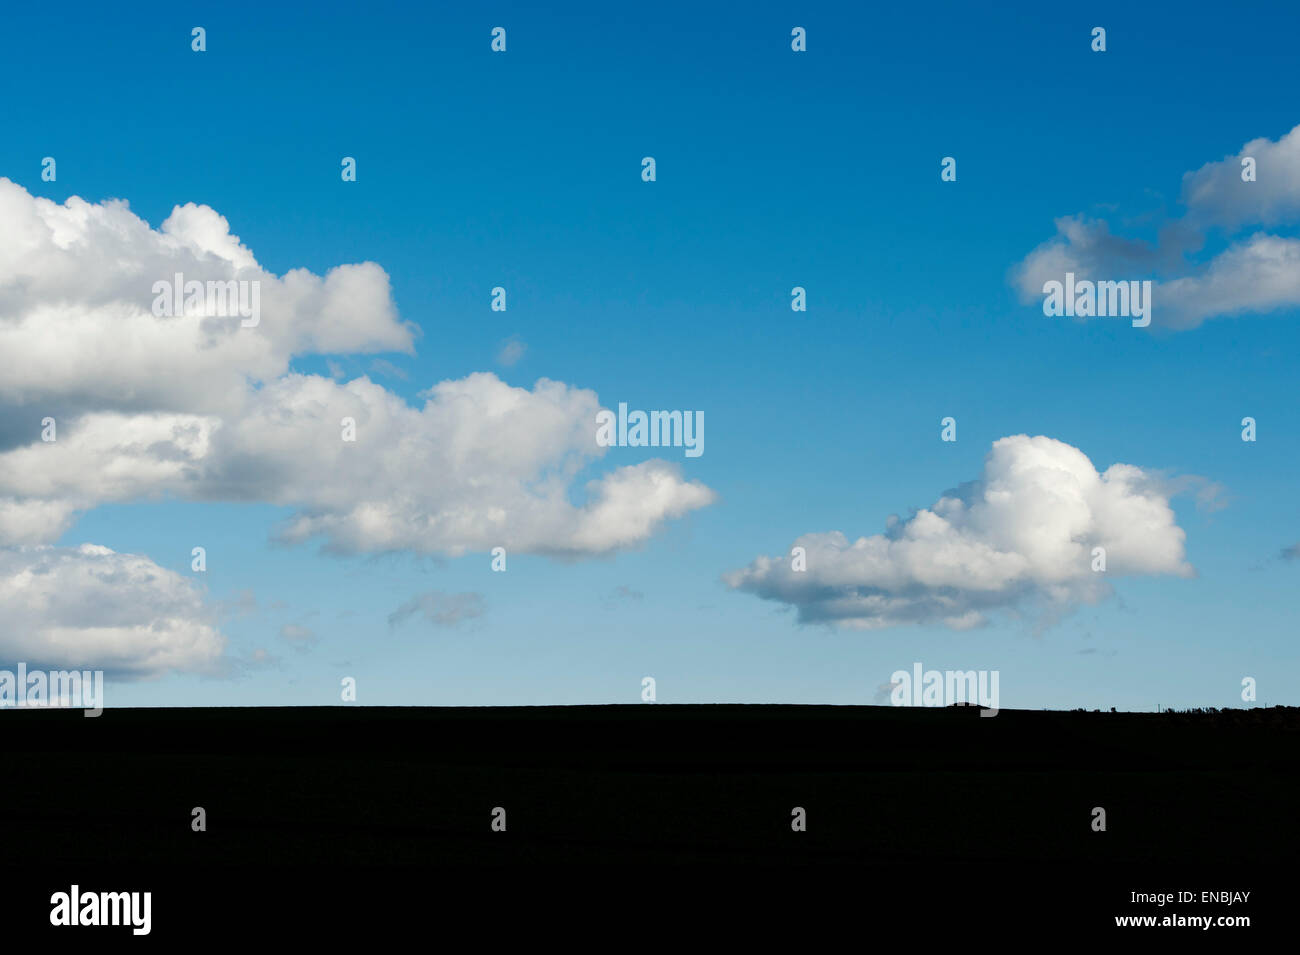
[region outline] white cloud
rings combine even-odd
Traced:
[[[456,555],[498,547],[539,553],[594,554],[640,544],[668,520],[710,503],[715,494],[698,482],[683,480],[679,466],[656,460],[618,468],[587,483],[585,503],[570,503],[576,473],[606,451],[595,444],[595,418],[600,405],[593,392],[542,379],[530,390],[507,385],[488,372],[437,384],[418,409],[364,377],[343,385],[318,376],[287,375],[250,394],[239,417],[162,414],[90,414],[66,423],[55,443],[37,442],[0,454],[0,525],[25,541],[62,532],[76,509],[163,493],[185,498],[264,501],[299,508],[281,531],[282,539],[297,543],[320,534],[331,549],[347,553],[401,550]],[[346,416],[356,421],[356,441],[343,441],[340,423]]]
[[[337,266],[321,277],[299,268],[279,277],[265,271],[215,210],[191,204],[176,208],[157,231],[133,214],[124,201],[52,203],[0,178],[0,425],[0,547],[11,568],[32,552],[14,548],[52,543],[69,530],[78,513],[105,503],[168,495],[186,499],[264,501],[294,509],[279,536],[292,543],[318,537],[331,549],[349,552],[404,550],[452,555],[504,545],[509,551],[584,556],[639,545],[668,521],[713,501],[713,491],[682,476],[679,466],[657,460],[586,474],[607,452],[594,442],[598,400],[594,392],[542,378],[530,389],[509,386],[489,372],[434,384],[416,407],[365,377],[346,382],[289,371],[293,356],[413,350],[413,329],[398,319],[386,273],[375,263]],[[258,281],[261,289],[261,323],[243,328],[239,318],[154,315],[154,283],[177,274],[187,281]],[[57,441],[41,441],[41,419],[57,419]],[[342,441],[341,419],[356,420],[356,441]]]
[[[95,411],[231,411],[255,383],[284,374],[293,355],[330,352],[412,351],[412,330],[398,321],[386,273],[374,263],[338,266],[321,277],[300,268],[278,277],[261,269],[214,209],[190,204],[176,209],[156,231],[117,200],[92,204],[73,196],[63,206],[31,194],[0,177],[0,404],[60,417]],[[256,327],[241,327],[239,317],[156,317],[152,311],[154,282],[171,281],[178,272],[188,281],[259,281],[262,319]]]
[[[1183,181],[1183,201],[1193,216],[1207,223],[1231,227],[1249,223],[1273,225],[1300,219],[1300,125],[1275,142],[1261,137],[1248,142],[1237,153],[1217,162],[1207,163],[1196,171],[1185,173]],[[1256,180],[1250,183],[1242,180],[1242,161],[1246,156],[1256,160]]]
[[[1053,613],[1077,604],[1095,602],[1110,594],[1109,578],[1131,575],[1193,575],[1184,558],[1184,532],[1176,523],[1163,480],[1134,466],[1116,463],[1101,474],[1079,449],[1049,437],[1018,435],[998,440],[986,458],[982,476],[906,519],[890,518],[885,533],[850,541],[840,532],[806,534],[793,543],[806,549],[807,570],[794,571],[790,555],[757,558],[749,567],[725,575],[728,586],[797,607],[801,622],[825,622],[858,629],[876,629],[911,623],[942,624],[960,630],[983,624],[991,611],[1037,606]],[[1106,548],[1107,572],[1092,571],[1093,547]]]
[[[99,669],[119,675],[150,676],[172,671],[220,672],[226,643],[196,587],[188,580],[140,555],[120,554],[101,546],[83,545],[77,548],[0,548],[0,657],[36,665]]]
[[[454,554],[497,546],[542,553],[593,554],[641,543],[667,520],[711,502],[713,493],[660,460],[615,469],[586,483],[586,501],[575,501],[579,473],[606,453],[595,441],[596,394],[542,378],[531,390],[508,386],[489,372],[435,384],[417,408],[365,377],[345,383],[286,371],[289,357],[302,351],[410,347],[410,332],[397,321],[384,272],[373,264],[337,267],[322,279],[298,269],[279,279],[263,272],[217,212],[197,205],[178,208],[156,232],[117,201],[94,205],[75,198],[62,207],[0,179],[0,208],[18,223],[0,237],[0,370],[0,404],[18,405],[29,427],[0,446],[0,544],[48,542],[67,529],[76,511],[102,504],[164,493],[186,498],[267,501],[299,509],[282,533],[290,541],[322,535],[330,547],[346,551],[410,550]],[[158,318],[151,312],[153,282],[178,271],[197,279],[256,276],[277,290],[263,295],[263,320],[251,329],[230,318],[205,331],[194,318]],[[57,442],[38,440],[45,409],[62,409]],[[356,441],[341,440],[341,419],[356,420]]]
[[[1300,305],[1300,240],[1285,238],[1258,233],[1234,245],[1213,259],[1199,273],[1160,284],[1152,294],[1160,309],[1170,309],[1167,325],[1174,327],[1194,327],[1209,318],[1247,313],[1265,313],[1281,308]]]
[[[1300,224],[1300,129],[1299,125],[1276,142],[1261,138],[1246,144],[1239,153],[1184,175],[1183,194],[1187,215],[1166,223],[1155,244],[1113,235],[1107,222],[1081,215],[1056,219],[1056,235],[1036,248],[1012,270],[1011,278],[1023,302],[1042,302],[1044,282],[1063,281],[1068,271],[1081,281],[1152,279],[1152,325],[1175,329],[1193,328],[1214,317],[1264,313],[1300,306],[1300,240],[1259,232],[1236,234],[1244,225],[1271,226]],[[1230,239],[1226,248],[1203,262],[1192,257],[1204,246],[1209,231],[1220,228]],[[1257,160],[1257,180],[1243,183],[1241,159],[1247,155]]]

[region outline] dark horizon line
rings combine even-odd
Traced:
[[[897,706],[890,704],[792,703],[782,702],[689,702],[667,703],[658,701],[630,703],[463,704],[370,704],[348,703],[314,704],[264,704],[168,705],[102,706],[103,711],[172,710],[278,710],[413,709],[446,710],[495,709],[660,708],[720,707],[823,708],[894,711],[929,711],[977,709],[991,709],[983,704],[957,703],[934,706]],[[996,713],[1092,713],[1114,715],[1208,715],[1276,709],[1296,709],[1294,704],[1260,704],[1247,707],[1216,707],[1166,708],[1154,710],[1121,710],[1110,708],[1029,708],[999,707]],[[0,711],[85,711],[84,706],[14,705],[0,703]]]

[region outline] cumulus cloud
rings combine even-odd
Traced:
[[[1024,302],[1042,301],[1044,283],[1063,280],[1068,271],[1078,280],[1105,281],[1152,279],[1152,324],[1174,329],[1193,328],[1214,317],[1265,313],[1300,305],[1300,240],[1270,234],[1258,228],[1300,225],[1300,129],[1299,125],[1275,142],[1258,138],[1222,161],[1209,163],[1183,177],[1182,198],[1185,214],[1164,224],[1155,243],[1114,235],[1108,222],[1081,214],[1056,219],[1056,235],[1036,248],[1011,271],[1012,281]],[[1227,238],[1227,247],[1205,261],[1195,259],[1210,233],[1217,230]],[[1242,181],[1242,159],[1249,157],[1256,161],[1256,181]]]
[[[1193,327],[1212,317],[1265,312],[1300,305],[1300,241],[1259,233],[1234,244],[1193,275],[1170,280],[1156,287],[1152,297],[1158,308],[1169,310],[1167,325],[1177,328]]]
[[[1177,526],[1163,480],[1128,464],[1114,464],[1100,474],[1082,451],[1050,437],[1018,435],[999,439],[986,457],[982,476],[904,519],[890,517],[884,533],[851,541],[841,532],[809,533],[793,542],[806,551],[806,570],[794,571],[790,555],[763,557],[723,578],[730,587],[798,608],[799,621],[828,623],[855,629],[877,629],[907,624],[942,624],[957,630],[981,626],[992,612],[1036,607],[1054,614],[1080,603],[1095,603],[1111,593],[1109,579],[1129,575],[1193,575],[1184,555],[1185,532]],[[1093,572],[1093,548],[1105,548],[1106,573]]]
[[[221,215],[206,206],[178,206],[156,231],[116,199],[94,205],[74,196],[62,205],[31,195],[8,179],[0,178],[0,343],[0,407],[33,408],[60,419],[92,412],[234,412],[254,384],[286,373],[291,357],[298,354],[413,350],[412,330],[398,320],[385,271],[374,263],[342,265],[320,277],[300,268],[278,277],[261,269]],[[154,282],[173,281],[178,272],[187,281],[258,281],[261,299],[261,322],[254,328],[241,327],[240,317],[190,316],[160,317],[153,314]]]
[[[286,371],[289,356],[301,350],[408,347],[411,336],[396,320],[386,277],[377,266],[342,266],[320,279],[300,270],[279,279],[262,272],[219,215],[203,206],[180,208],[155,232],[119,203],[55,205],[0,179],[0,206],[12,207],[21,227],[0,239],[11,274],[2,284],[7,304],[0,313],[0,402],[22,405],[29,432],[0,456],[0,544],[48,542],[68,529],[77,512],[104,503],[160,494],[203,500],[259,500],[300,508],[281,533],[290,542],[320,535],[332,549],[351,552],[405,549],[454,555],[495,546],[542,553],[595,554],[641,543],[665,521],[710,503],[713,493],[662,460],[618,468],[585,484],[583,502],[572,484],[582,469],[606,452],[595,443],[596,394],[543,378],[530,390],[507,385],[488,372],[433,385],[418,408],[364,377],[345,383]],[[225,318],[208,334],[200,321],[152,315],[152,281],[183,270],[187,278],[256,276],[281,290],[264,296],[263,320],[251,329]],[[63,408],[56,442],[38,440],[39,421],[46,408]],[[356,421],[355,441],[341,439],[344,418]]]
[[[1182,196],[1190,215],[1202,222],[1229,227],[1250,223],[1271,226],[1295,221],[1300,215],[1300,125],[1275,142],[1261,137],[1248,142],[1237,153],[1184,174]],[[1248,157],[1256,162],[1256,180],[1250,183],[1242,180],[1242,160]]]
[[[594,393],[543,379],[531,390],[508,386],[488,372],[434,385],[418,409],[363,377],[343,385],[321,377],[289,374],[250,394],[240,417],[163,414],[90,414],[66,423],[56,442],[35,442],[0,454],[0,528],[21,543],[51,538],[66,530],[79,509],[163,493],[190,499],[264,501],[299,508],[278,533],[288,543],[321,536],[331,550],[351,553],[402,550],[453,555],[500,546],[527,552],[576,555],[603,553],[645,541],[665,521],[712,502],[714,493],[698,482],[684,480],[678,464],[656,460],[620,467],[586,483],[583,503],[570,501],[578,472],[606,451],[595,444],[595,418],[600,406]],[[342,419],[355,420],[355,440],[342,440]]]
[[[0,658],[23,661],[35,666],[101,669],[120,676],[150,676],[172,671],[219,672],[226,643],[194,583],[142,556],[117,553],[105,547],[86,544],[76,548],[30,547],[0,549]]]
[[[386,272],[374,263],[341,265],[320,276],[299,268],[280,276],[265,271],[216,210],[192,204],[177,207],[157,230],[133,214],[123,201],[53,203],[0,178],[0,446],[0,545],[16,575],[22,549],[52,544],[72,526],[78,514],[101,504],[167,495],[194,500],[263,501],[292,509],[277,535],[288,543],[317,539],[339,552],[412,551],[453,555],[500,546],[516,551],[583,557],[641,544],[669,520],[712,502],[713,491],[657,459],[591,474],[607,451],[594,442],[598,397],[591,391],[542,378],[530,389],[509,386],[488,372],[433,384],[415,406],[364,376],[347,382],[291,371],[294,356],[414,351],[415,330],[397,316]],[[261,321],[246,328],[239,318],[194,313],[168,317],[154,314],[155,284],[180,274],[186,282],[259,282]],[[55,418],[58,440],[41,441],[42,418]],[[344,418],[355,423],[355,440],[344,440]],[[396,367],[377,358],[371,366],[386,373]]]

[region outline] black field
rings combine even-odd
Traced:
[[[443,903],[519,906],[533,900],[554,916],[559,899],[609,897],[633,920],[644,905],[723,904],[723,887],[794,905],[854,903],[869,921],[972,911],[1005,929],[1023,919],[1055,919],[1067,933],[1112,924],[1114,916],[1164,911],[1131,903],[1131,892],[1252,889],[1250,901],[1231,910],[1265,917],[1291,887],[1285,880],[1300,842],[1296,800],[1300,753],[1300,709],[1280,708],[1185,714],[1004,711],[989,719],[973,709],[648,704],[538,708],[266,708],[109,710],[93,720],[76,711],[0,711],[0,746],[12,775],[0,799],[10,922],[46,919],[49,894],[74,882],[96,889],[150,888],[154,893],[156,936],[224,922],[222,914],[292,898],[345,922],[392,898],[417,907],[435,885]],[[207,831],[191,830],[193,808],[206,809]],[[793,808],[806,811],[807,831],[791,831]],[[1093,831],[1093,807],[1105,808],[1106,831]],[[492,831],[495,807],[505,809],[506,831]]]

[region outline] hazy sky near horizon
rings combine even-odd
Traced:
[[[1295,7],[1097,4],[1069,11],[943,4],[873,11],[849,4],[441,9],[378,2],[290,12],[259,4],[140,4],[125,12],[74,2],[57,18],[18,8],[0,38],[0,83],[8,95],[0,140],[0,665],[97,666],[109,671],[108,706],[336,704],[342,677],[354,677],[361,705],[635,703],[652,675],[660,702],[876,703],[897,669],[999,670],[1002,708],[1235,706],[1249,676],[1262,703],[1300,703],[1295,607],[1300,571],[1296,374],[1300,334],[1300,113],[1294,87]],[[1044,315],[1042,284],[1071,272],[1080,279],[1151,281],[1151,323]],[[259,324],[154,314],[156,281],[258,281]],[[620,406],[703,416],[702,449],[598,446],[595,415]],[[791,50],[792,28],[806,28],[807,51]]]

